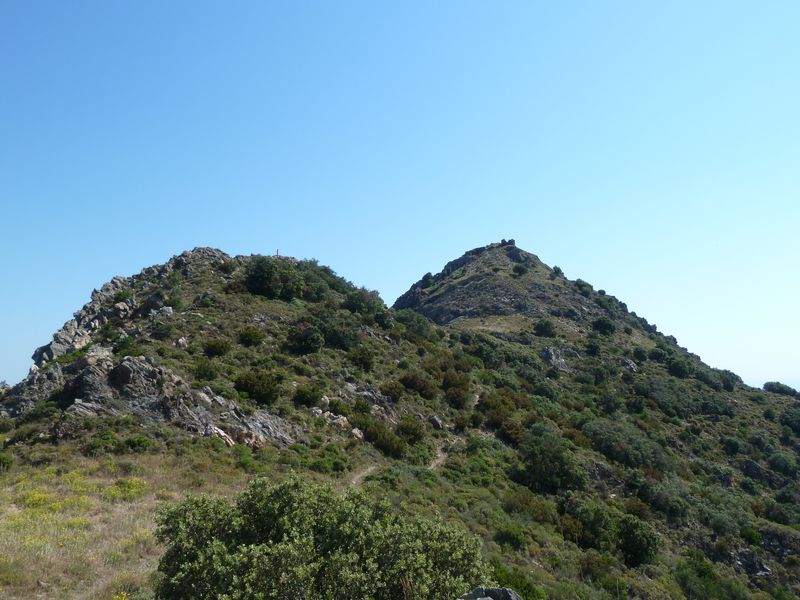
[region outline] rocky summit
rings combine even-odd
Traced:
[[[800,596],[800,398],[795,390],[776,381],[751,389],[730,371],[710,367],[610,294],[544,263],[510,239],[470,251],[420,279],[388,309],[377,293],[354,285],[318,262],[256,255],[232,257],[217,249],[199,248],[105,285],[33,357],[34,365],[24,381],[0,388],[0,593],[7,598],[272,598],[288,596],[330,598],[652,598],[792,598]]]

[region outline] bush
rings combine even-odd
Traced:
[[[6,453],[0,452],[0,472],[7,471],[10,469],[13,463],[13,459],[12,455]]]
[[[508,546],[515,550],[522,550],[526,545],[526,540],[524,532],[519,526],[513,525],[502,525],[497,528],[494,538],[497,543],[504,546]]]
[[[800,407],[796,407],[789,409],[783,413],[780,419],[781,424],[791,429],[794,433],[796,435],[800,436]]]
[[[204,354],[209,357],[217,357],[225,355],[231,348],[231,343],[228,339],[221,338],[207,340],[204,344]]]
[[[292,478],[276,487],[264,479],[257,479],[233,501],[209,497],[191,498],[160,511],[156,537],[167,548],[159,563],[160,578],[156,598],[191,598],[202,600],[224,597],[253,599],[282,597],[393,600],[406,597],[423,599],[455,598],[490,577],[481,557],[479,541],[459,529],[439,521],[408,518],[395,513],[387,503],[377,502],[356,491],[342,498],[329,487]]]
[[[247,393],[248,397],[254,400],[260,404],[271,404],[278,398],[280,389],[279,385],[281,378],[275,374],[263,369],[249,369],[238,376],[235,382],[235,386],[238,391]]]
[[[438,393],[438,388],[426,375],[418,371],[409,371],[400,376],[400,383],[409,390],[418,392],[423,398],[432,399],[436,397]]]
[[[302,385],[297,387],[293,396],[293,401],[297,404],[305,406],[316,406],[320,401],[323,394],[322,390],[315,386],[311,385]]]
[[[348,352],[347,357],[349,361],[366,372],[368,372],[372,370],[374,364],[373,353],[364,345],[359,345]]]
[[[551,338],[556,336],[556,331],[555,326],[552,320],[546,319],[537,322],[534,326],[534,332],[537,336],[542,337],[549,337]]]
[[[611,335],[615,330],[615,326],[612,320],[607,317],[601,317],[592,322],[592,328],[599,333],[603,335]]]
[[[203,381],[209,381],[215,379],[219,373],[219,368],[217,364],[205,357],[200,357],[195,361],[194,370],[194,375],[196,379]]]
[[[798,394],[797,390],[785,384],[778,382],[768,382],[764,384],[763,389],[769,392],[781,395],[792,396],[796,397]]]
[[[381,384],[379,389],[381,393],[391,399],[395,403],[401,399],[405,391],[405,387],[398,380],[390,380]]]
[[[769,457],[767,462],[772,469],[790,477],[795,474],[797,470],[797,464],[793,455],[786,452],[779,452],[774,453]]]
[[[302,295],[303,289],[303,280],[296,268],[288,259],[257,256],[252,258],[247,267],[245,282],[245,287],[250,293],[264,296],[268,298],[289,301]]]
[[[693,550],[688,558],[680,563],[675,572],[675,577],[685,594],[687,598],[705,598],[717,600],[748,600],[750,596],[746,589],[737,582],[721,578],[714,570],[713,565],[698,552]]]
[[[652,525],[630,514],[626,514],[621,517],[617,525],[618,547],[622,554],[625,562],[628,566],[633,567],[652,562],[657,553],[660,539],[658,533]]]
[[[265,332],[257,326],[244,326],[238,330],[237,334],[239,342],[243,345],[249,347],[254,347],[260,345],[264,340],[266,336]]]
[[[388,456],[395,458],[401,458],[405,452],[407,447],[407,442],[390,429],[383,423],[369,417],[362,417],[361,419],[355,418],[354,423],[362,429],[366,440],[374,445],[375,447]]]
[[[514,275],[518,277],[523,275],[527,273],[528,272],[528,268],[524,265],[520,263],[518,263],[513,266],[512,271]]]
[[[586,475],[577,463],[568,443],[553,426],[543,423],[534,424],[526,433],[519,448],[519,455],[523,467],[517,475],[521,483],[538,492],[553,493],[567,489],[583,489],[587,482]]]
[[[581,431],[592,441],[592,446],[610,459],[624,464],[630,467],[637,467],[644,466],[657,468],[663,471],[667,466],[667,460],[662,448],[657,444],[649,439],[645,433],[633,425],[624,421],[614,421],[607,419],[596,419],[586,423]]]
[[[397,425],[395,430],[398,435],[410,445],[416,444],[424,439],[425,435],[425,427],[421,420],[411,415],[406,415],[402,417]]]
[[[317,327],[309,321],[301,321],[296,323],[290,328],[287,339],[287,345],[290,351],[300,355],[310,354],[319,351],[322,347],[324,343],[324,337]]]
[[[677,357],[671,357],[667,362],[667,367],[669,374],[679,378],[685,378],[692,374],[692,367],[688,360]]]

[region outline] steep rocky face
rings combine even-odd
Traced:
[[[412,309],[423,314],[438,324],[446,324],[475,318],[492,317],[525,317],[530,319],[559,318],[567,319],[585,328],[594,320],[611,312],[618,317],[628,317],[626,306],[605,293],[594,293],[591,285],[581,281],[572,282],[564,278],[559,269],[552,269],[540,261],[538,257],[520,249],[510,240],[470,250],[460,258],[446,264],[441,272],[432,276],[428,274],[415,284],[395,302],[394,309]],[[637,318],[629,317],[631,321],[638,324]]]

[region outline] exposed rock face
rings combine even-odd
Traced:
[[[522,600],[522,598],[514,591],[508,588],[486,588],[478,587],[467,594],[463,596],[461,600]]]
[[[55,363],[33,373],[10,391],[7,402],[0,410],[1,416],[17,416],[26,412],[40,399],[56,398],[65,411],[65,421],[55,432],[56,436],[68,435],[71,429],[70,419],[123,414],[135,416],[140,423],[168,423],[200,435],[220,437],[226,444],[240,443],[256,448],[272,443],[287,445],[303,439],[303,432],[298,426],[263,409],[246,415],[237,404],[216,394],[208,386],[200,390],[193,389],[171,370],[155,365],[151,357],[125,357],[116,366],[110,347],[93,347],[83,356],[65,368]]]
[[[139,274],[129,278],[116,277],[91,294],[91,300],[74,314],[73,318],[66,323],[55,333],[51,342],[37,349],[32,356],[35,366],[41,367],[62,355],[81,349],[90,343],[92,334],[113,318],[127,320],[134,316],[146,316],[152,311],[164,308],[163,299],[159,296],[151,296],[139,302],[136,298],[130,297],[122,301],[114,302],[120,292],[131,287],[143,277],[165,279],[175,270],[188,277],[199,264],[216,264],[231,260],[230,256],[219,250],[211,248],[197,248],[174,257],[163,265],[146,268]]]

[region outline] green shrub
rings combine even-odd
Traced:
[[[750,596],[746,589],[737,582],[720,577],[714,570],[713,565],[703,557],[700,552],[690,552],[688,559],[679,563],[675,573],[675,577],[685,594],[687,598],[705,598],[717,600],[748,600]]]
[[[528,272],[528,268],[524,265],[520,263],[518,263],[513,266],[512,271],[514,275],[518,277],[523,275],[527,273]]]
[[[152,329],[151,334],[154,339],[161,340],[166,340],[170,339],[173,335],[175,329],[172,323],[165,321],[159,321],[154,324]]]
[[[395,403],[400,400],[405,392],[405,387],[398,380],[390,380],[381,384],[379,389],[381,393],[389,398]]]
[[[786,452],[782,452],[778,451],[770,455],[767,462],[772,469],[790,477],[795,474],[797,470],[797,465],[796,460],[793,455]]]
[[[252,368],[239,374],[235,382],[235,386],[238,391],[247,393],[248,397],[261,404],[270,404],[276,401],[279,396],[281,378],[274,373],[263,369]]]
[[[244,326],[238,330],[237,335],[240,344],[249,347],[254,347],[260,345],[264,340],[266,336],[265,332],[260,328],[256,326]]]
[[[396,514],[387,503],[379,503],[356,491],[343,498],[329,488],[293,478],[275,487],[265,479],[257,479],[234,502],[211,497],[191,498],[160,511],[156,536],[167,548],[159,564],[160,578],[156,598],[190,598],[208,600],[223,597],[256,599],[282,597],[393,600],[410,597],[422,599],[455,598],[488,579],[488,569],[481,559],[479,542],[461,530],[442,522],[407,518]]]
[[[586,475],[577,462],[567,442],[553,426],[543,423],[536,423],[527,431],[520,445],[519,452],[522,468],[516,475],[519,482],[538,492],[553,493],[567,489],[583,489],[587,482]]]
[[[593,447],[610,459],[632,467],[644,466],[657,468],[663,471],[667,466],[667,460],[663,450],[659,445],[649,439],[646,434],[636,427],[625,421],[616,421],[598,418],[588,422],[583,427],[582,431],[592,442]]]
[[[676,357],[672,357],[667,360],[667,367],[669,374],[679,378],[685,378],[692,374],[692,366],[687,359]]]
[[[432,399],[436,397],[438,393],[438,387],[426,375],[418,371],[408,371],[400,377],[400,381],[406,389],[419,393],[423,398]]]
[[[0,452],[0,472],[7,471],[10,469],[14,461],[13,456],[8,453]]]
[[[347,357],[350,362],[364,371],[368,372],[372,370],[374,362],[373,354],[367,346],[363,345],[359,345],[348,352]]]
[[[219,366],[213,361],[206,357],[200,357],[195,360],[194,369],[194,375],[196,379],[203,381],[209,381],[215,379],[219,374]]]
[[[526,539],[525,534],[521,528],[515,525],[500,525],[495,532],[494,538],[497,543],[503,546],[508,546],[515,550],[522,550],[526,545]]]
[[[293,263],[288,259],[257,256],[251,259],[246,269],[245,287],[250,293],[264,296],[268,298],[289,301],[302,295],[303,289],[303,280]]]
[[[296,354],[303,355],[313,353],[319,351],[324,344],[324,337],[317,327],[311,321],[299,321],[292,326],[288,332],[287,343],[288,349]]]
[[[785,384],[778,382],[768,382],[764,384],[763,389],[769,392],[781,395],[791,396],[795,397],[799,395],[797,391],[793,388]]]
[[[207,357],[217,357],[225,355],[231,348],[231,342],[228,340],[223,338],[209,339],[205,342],[203,347],[204,353]]]
[[[354,415],[352,419],[355,425],[363,431],[365,439],[386,455],[395,458],[401,458],[407,449],[407,444],[405,440],[399,436],[386,425],[382,422],[378,421],[367,415],[357,416]]]
[[[321,400],[323,393],[321,389],[313,385],[301,385],[296,388],[293,397],[293,401],[297,404],[305,406],[316,406]]]
[[[599,318],[592,322],[592,328],[599,333],[603,335],[611,335],[615,330],[615,326],[612,320],[604,316]]]
[[[401,418],[396,427],[395,431],[399,437],[406,441],[410,445],[416,444],[424,439],[426,431],[425,430],[425,426],[419,418],[411,415],[406,415]]]
[[[588,495],[571,492],[562,499],[560,510],[562,514],[561,525],[565,539],[569,539],[584,548],[595,548],[601,550],[607,550],[611,548],[613,543],[614,525],[610,512],[604,505]]]
[[[660,539],[658,533],[652,525],[630,514],[621,516],[617,524],[617,544],[626,564],[633,567],[652,562],[658,551]]]
[[[800,406],[796,406],[785,411],[780,418],[780,423],[791,429],[794,434],[800,436]]]
[[[556,330],[555,325],[552,320],[545,319],[537,322],[534,326],[534,332],[537,336],[542,337],[547,337],[551,338],[556,336]]]

